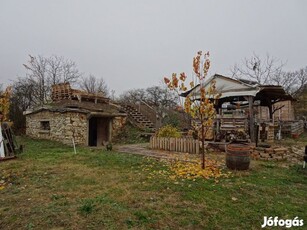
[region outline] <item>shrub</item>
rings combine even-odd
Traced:
[[[168,125],[161,127],[157,132],[157,137],[174,137],[176,138],[181,137],[181,134],[178,129],[170,125]]]
[[[150,141],[148,139],[148,138],[143,137],[140,135],[144,132],[143,131],[135,127],[128,122],[124,127],[119,134],[114,137],[113,142],[114,143],[127,144],[142,143]]]

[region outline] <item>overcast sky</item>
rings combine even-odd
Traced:
[[[117,95],[126,90],[137,88],[144,88],[160,84],[163,77],[175,72],[192,73],[192,58],[198,50],[210,50],[212,65],[210,73],[229,74],[232,66],[246,57],[250,57],[254,52],[263,57],[267,53],[286,62],[285,70],[294,70],[307,66],[307,1],[283,0],[226,0],[222,1],[214,0],[120,0],[82,0],[0,0],[0,73],[1,81],[6,85],[17,76],[23,76],[25,71],[22,65],[28,60],[28,54],[45,56],[58,55],[75,61],[81,72],[104,78],[110,88],[115,90]]]

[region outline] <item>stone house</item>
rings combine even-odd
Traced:
[[[26,134],[31,137],[35,138],[55,140],[67,144],[72,144],[74,142],[79,145],[94,146],[102,146],[111,141],[118,135],[125,124],[127,116],[125,112],[121,111],[120,107],[115,104],[111,103],[109,99],[97,94],[91,94],[69,88],[71,87],[67,82],[66,84],[53,85],[52,98],[52,103],[31,110],[25,111],[26,121]]]

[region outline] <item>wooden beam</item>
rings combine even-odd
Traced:
[[[112,134],[113,130],[113,119],[111,118],[109,119],[108,130],[108,141],[111,142],[112,142],[112,138],[113,132]]]
[[[253,102],[254,97],[253,96],[249,96],[248,98],[249,106],[249,123],[250,133],[250,137],[252,142],[255,142],[255,134],[254,117]]]

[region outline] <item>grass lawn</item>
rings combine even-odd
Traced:
[[[26,145],[25,152],[15,160],[0,162],[0,181],[5,186],[0,187],[0,229],[152,229],[260,229],[263,221],[263,216],[277,216],[284,219],[292,219],[297,216],[305,221],[305,230],[307,225],[307,169],[303,170],[300,166],[287,167],[284,163],[262,162],[252,162],[251,169],[247,172],[235,172],[232,177],[219,179],[219,181],[199,179],[193,180],[172,180],[165,176],[157,174],[153,176],[151,171],[168,170],[165,165],[158,161],[145,158],[140,156],[85,148],[77,148],[78,152],[75,156],[72,148],[55,142],[22,138],[20,142]]]

